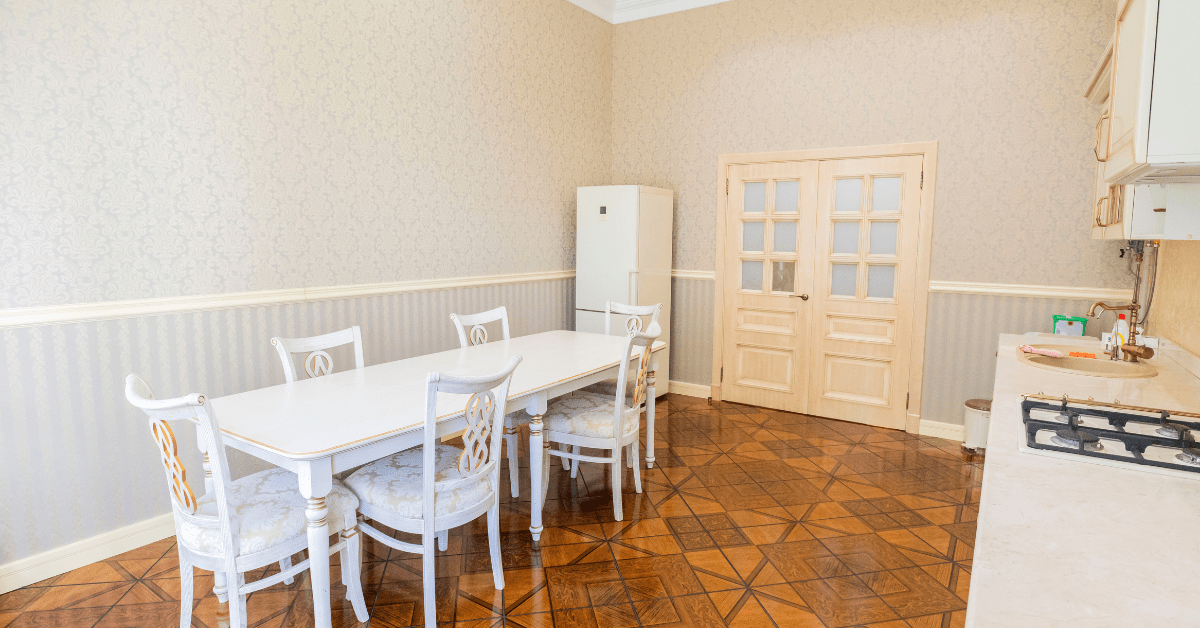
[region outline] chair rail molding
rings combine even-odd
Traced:
[[[548,281],[575,278],[575,270],[537,272],[455,278],[258,291],[70,304],[22,308],[0,309],[0,329],[85,322],[145,316],[252,307],[368,297],[402,293]]]
[[[930,280],[928,289],[932,292],[1061,299],[1132,300],[1132,289],[1035,285],[1025,284],[1010,284],[946,281]],[[673,269],[672,278],[700,280],[715,280],[715,271]]]
[[[1132,289],[1127,289],[1012,284],[942,281],[931,280],[928,287],[931,292],[990,295],[1041,298],[1094,300],[1132,300]]]
[[[680,269],[674,269],[672,272],[672,277],[675,278],[701,280],[715,280],[715,271],[690,270]]]

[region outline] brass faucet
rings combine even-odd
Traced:
[[[1094,302],[1088,310],[1088,317],[1099,317],[1097,310],[1120,311],[1130,311],[1130,327],[1129,338],[1122,344],[1118,346],[1116,337],[1113,338],[1113,348],[1109,359],[1114,361],[1120,358],[1132,363],[1137,362],[1139,358],[1146,359],[1153,357],[1154,353],[1153,349],[1136,344],[1139,304],[1135,302],[1126,305],[1112,306],[1102,302]]]

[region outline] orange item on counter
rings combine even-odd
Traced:
[[[1087,358],[1096,359],[1096,355],[1094,353],[1080,352],[1070,352],[1068,356],[1072,357]]]

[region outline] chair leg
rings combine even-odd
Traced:
[[[505,585],[502,564],[499,527],[499,506],[497,502],[487,511],[489,544],[492,568],[495,586],[496,590],[503,590]]]
[[[443,552],[447,550],[448,546],[448,530],[444,530],[437,533],[438,546],[438,550]]]
[[[346,587],[346,597],[351,602],[355,615],[359,622],[367,622],[369,618],[361,583],[361,536],[357,526],[341,532],[342,538],[346,541],[346,545],[341,551],[340,559],[343,583]]]
[[[193,567],[184,557],[180,551],[179,562],[179,567],[181,583],[180,599],[181,607],[180,628],[189,628],[192,624],[193,602]]]
[[[219,603],[223,604],[227,602],[227,596],[228,588],[225,574],[222,572],[214,572],[214,583],[213,592]]]
[[[637,457],[634,452],[635,451],[633,445],[629,445],[627,453],[627,467],[632,469],[635,465],[635,462]]]
[[[561,462],[564,470],[571,470],[572,464],[572,460],[568,458],[564,457],[560,457]],[[559,444],[559,450],[564,452],[568,451],[572,448],[565,444]]]
[[[574,479],[578,476],[579,461],[578,459],[574,459],[569,462],[571,462],[570,477]],[[572,447],[572,452],[577,455],[579,455],[581,451],[581,447],[577,445]]]
[[[510,434],[506,426],[505,442],[506,440],[507,455],[509,467],[510,491],[512,498],[518,498],[520,493],[519,462],[519,444],[517,431],[514,428]]]
[[[226,578],[228,587],[228,603],[230,623],[231,628],[245,628],[248,626],[247,615],[247,599],[245,595],[240,592],[244,581],[242,575],[235,572],[226,574]]]
[[[281,572],[291,568],[292,564],[290,556],[279,561],[279,567]],[[291,585],[295,582],[293,577],[286,577],[283,582],[287,585]]]
[[[422,540],[423,549],[422,562],[423,595],[424,613],[424,625],[431,628],[437,626],[435,557],[434,545],[435,535],[424,534]]]
[[[623,473],[621,455],[623,448],[618,445],[613,448],[613,457],[611,461],[611,480],[613,495],[614,516],[616,521],[623,521],[622,480]]]
[[[551,457],[549,453],[549,442],[544,442],[542,457],[542,476],[540,480],[542,494],[542,498],[541,502],[544,506],[548,494],[549,478],[549,466]]]
[[[639,460],[640,448],[640,444],[638,440],[634,440],[630,446],[630,462],[634,464],[628,465],[633,469],[635,490],[638,494],[642,493],[641,470],[641,465],[635,462]]]

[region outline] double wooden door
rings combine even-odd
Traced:
[[[724,230],[723,323],[719,381],[721,399],[893,428],[905,428],[921,211],[922,157],[906,156],[796,161],[729,166]]]

